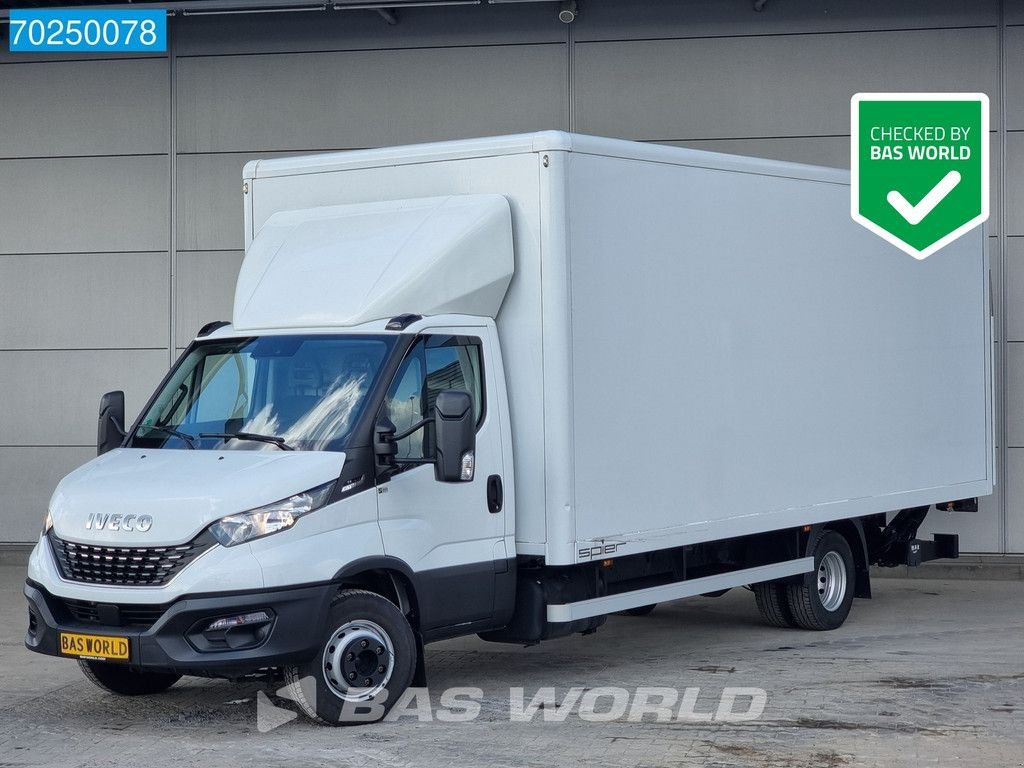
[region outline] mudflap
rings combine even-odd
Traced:
[[[416,688],[427,688],[427,676],[425,658],[425,648],[422,636],[419,632],[415,633],[417,659],[411,687]]]

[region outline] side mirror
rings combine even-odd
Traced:
[[[123,391],[114,391],[103,394],[100,404],[97,435],[97,454],[101,455],[120,446],[125,438],[125,403]]]
[[[436,447],[435,476],[438,481],[447,482],[465,482],[473,480],[475,468],[475,447],[476,427],[472,396],[466,392],[457,390],[444,390],[438,394],[435,405],[435,441]]]

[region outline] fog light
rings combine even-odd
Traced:
[[[238,627],[267,623],[272,619],[266,611],[257,611],[218,619],[210,623],[203,632],[214,632],[228,630]]]
[[[202,653],[235,650],[245,650],[255,648],[267,641],[275,625],[275,614],[270,608],[213,619],[200,619],[185,634],[185,638],[194,649]]]

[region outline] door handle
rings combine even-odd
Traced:
[[[487,500],[489,512],[493,514],[501,512],[503,505],[503,486],[501,476],[496,474],[488,477],[487,482]]]

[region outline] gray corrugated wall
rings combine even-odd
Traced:
[[[556,21],[552,4],[407,9],[391,27],[370,11],[175,18],[171,20],[172,57],[23,57],[0,52],[0,424],[0,491],[4,525],[0,540],[25,542],[35,537],[48,497],[59,477],[92,456],[98,398],[107,389],[124,388],[133,413],[202,322],[227,317],[242,246],[240,175],[243,164],[254,157],[554,128],[841,166],[848,164],[848,97],[857,90],[983,90],[992,97],[992,217],[989,223],[999,311],[996,344],[1001,485],[1006,493],[986,500],[979,515],[934,515],[932,528],[960,532],[965,551],[1024,552],[1024,124],[1024,0],[842,0],[773,0],[758,14],[749,0],[580,1],[581,17],[570,28]]]

